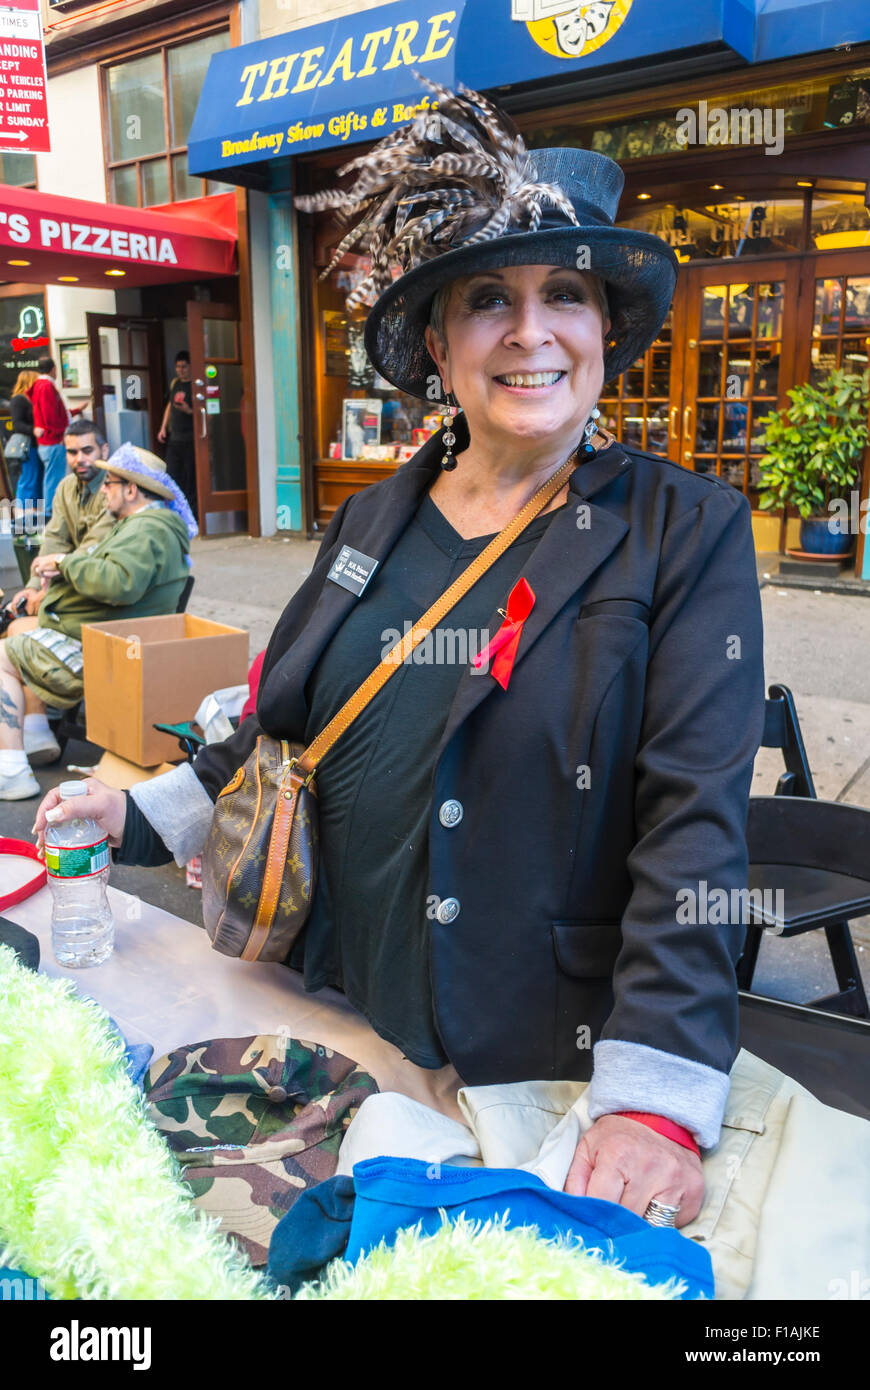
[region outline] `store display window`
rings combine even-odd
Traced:
[[[366,314],[364,307],[349,313],[345,306],[347,296],[367,274],[371,265],[366,257],[347,253],[315,288],[315,327],[317,373],[320,389],[318,456],[322,459],[403,463],[442,426],[444,414],[437,401],[425,402],[397,390],[376,371],[366,352],[363,337]]]

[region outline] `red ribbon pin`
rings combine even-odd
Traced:
[[[476,657],[473,664],[479,668],[489,661],[491,674],[503,689],[507,690],[524,624],[535,603],[535,595],[527,581],[523,577],[517,581],[508,598],[506,610],[498,610],[505,613],[504,621],[488,644]]]

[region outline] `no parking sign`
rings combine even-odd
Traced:
[[[38,0],[15,0],[12,4],[0,5],[0,151],[30,153],[50,151],[47,105],[45,57]]]

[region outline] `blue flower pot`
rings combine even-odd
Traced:
[[[805,553],[835,556],[846,554],[852,547],[853,538],[848,530],[841,532],[837,529],[832,529],[828,522],[834,522],[834,518],[826,516],[802,519],[800,529],[800,546]]]

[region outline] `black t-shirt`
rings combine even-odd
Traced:
[[[193,439],[193,416],[178,408],[176,403],[180,400],[189,407],[192,407],[192,384],[190,380],[183,382],[177,378],[173,378],[169,390],[170,412],[169,422],[171,439],[176,442]]]
[[[460,677],[494,632],[481,633],[498,607],[504,607],[511,589],[552,518],[553,512],[537,517],[473,587],[363,711],[320,764],[317,774],[320,844],[318,886],[305,933],[291,960],[304,971],[306,988],[338,987],[381,1035],[398,1046],[413,1063],[433,1069],[447,1062],[434,1018],[429,964],[428,839],[436,752]],[[318,734],[400,636],[465,569],[493,537],[461,538],[427,493],[414,518],[325,649],[305,686],[310,713],[304,735],[306,744]]]

